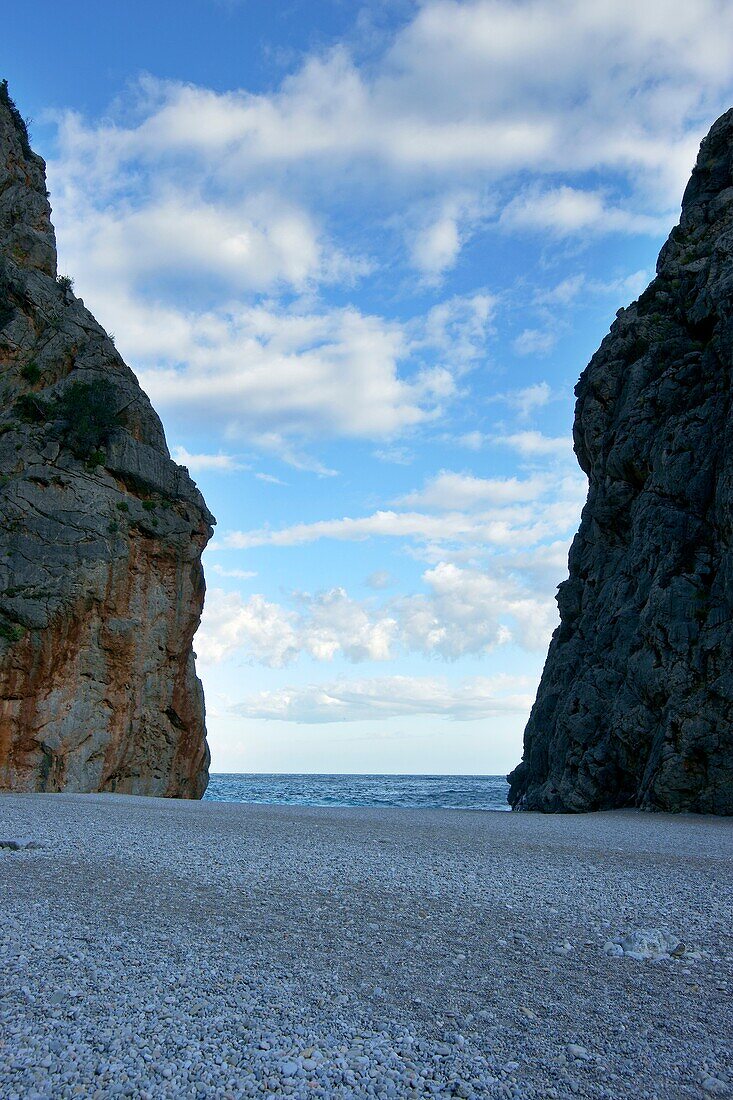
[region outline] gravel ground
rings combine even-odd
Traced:
[[[0,846],[0,878],[0,1097],[35,1097],[370,1097],[673,1098],[733,1096],[733,820],[616,813],[574,817],[446,811],[295,807],[179,802],[108,795],[0,795]]]

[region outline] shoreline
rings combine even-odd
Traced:
[[[7,1097],[47,1096],[234,1097],[520,1097],[681,1100],[733,1093],[727,1074],[733,1061],[733,820],[621,810],[585,815],[544,815],[501,811],[195,802],[100,794],[0,795],[0,840],[34,841],[43,847],[0,850],[0,948],[2,955],[0,1092]],[[608,954],[613,939],[657,929],[682,942],[684,949],[656,960]]]

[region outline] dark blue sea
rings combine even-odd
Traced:
[[[475,810],[508,810],[507,798],[508,786],[503,776],[360,775],[254,774],[211,774],[205,800],[247,803],[334,806],[436,808]]]

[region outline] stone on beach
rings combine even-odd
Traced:
[[[42,837],[43,848],[0,852],[0,1032],[0,1095],[9,1100],[127,1095],[155,1099],[276,1096],[330,1100],[457,1096],[472,1100],[564,1100],[575,1095],[593,1100],[692,1100],[727,1094],[733,1057],[733,956],[729,944],[733,902],[733,833],[728,819],[618,813],[582,816],[244,805],[101,795],[7,795],[0,798],[0,837]],[[655,961],[608,958],[602,948],[612,937],[639,948],[641,939],[667,951]],[[675,959],[675,927],[696,950]],[[555,956],[551,948],[568,943],[574,949]]]

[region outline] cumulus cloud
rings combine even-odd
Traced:
[[[446,196],[433,209],[422,213],[420,224],[409,234],[411,263],[421,274],[425,283],[429,285],[438,285],[447,271],[455,265],[462,247],[475,229],[478,222],[488,214],[487,203],[481,203],[474,195],[459,194]]]
[[[232,205],[207,201],[187,191],[140,198],[137,208],[112,202],[101,210],[80,198],[77,188],[68,183],[61,190],[57,206],[65,256],[84,282],[92,273],[118,282],[122,272],[129,282],[183,275],[196,282],[206,279],[230,291],[271,290],[279,285],[301,289],[310,282],[349,281],[370,269],[365,260],[347,259],[332,246],[324,243],[311,216],[272,195],[261,195]],[[64,207],[73,200],[81,204],[72,214]]]
[[[227,593],[219,588],[208,592],[201,626],[196,638],[197,653],[203,664],[214,664],[239,651],[254,655],[256,660],[273,667],[281,667],[296,657],[300,650],[297,629],[297,615],[257,594],[245,600],[237,593]]]
[[[124,334],[124,350],[163,409],[199,408],[225,436],[289,452],[296,463],[314,463],[295,442],[304,438],[383,438],[406,432],[440,414],[456,390],[456,377],[484,356],[496,301],[487,291],[447,301],[411,323],[317,304],[321,287],[354,285],[375,272],[375,260],[359,247],[387,226],[425,280],[436,283],[451,269],[469,235],[504,203],[499,224],[512,232],[539,231],[560,236],[606,232],[658,233],[667,224],[707,123],[729,99],[733,9],[721,0],[651,0],[642,10],[630,0],[590,5],[582,0],[426,0],[393,34],[380,54],[361,66],[343,46],[309,56],[269,93],[215,90],[147,76],[96,125],[71,112],[58,115],[58,153],[48,164],[62,264],[75,271],[77,287],[107,327]],[[334,187],[358,189],[367,223],[361,233],[332,215]],[[519,335],[517,349],[530,355],[547,351],[552,335],[542,326]],[[590,173],[603,174],[608,191],[586,185]],[[518,178],[527,184],[511,199]]]
[[[468,654],[484,653],[513,640],[527,650],[540,650],[546,647],[557,617],[554,599],[534,596],[516,578],[499,569],[480,570],[461,568],[452,563],[444,562],[425,572],[423,579],[429,590],[429,595],[419,594],[403,599],[399,606],[402,637],[407,648],[452,660]]]
[[[376,570],[366,578],[366,584],[371,588],[378,590],[388,588],[394,584],[394,579],[391,573],[386,570]]]
[[[265,472],[255,472],[255,478],[264,482],[280,486],[286,485],[286,483],[276,476]]]
[[[412,244],[411,255],[413,265],[425,276],[427,281],[436,282],[442,274],[454,264],[460,250],[461,242],[457,219],[454,214],[443,212],[438,218],[423,228],[416,234]]]
[[[163,307],[128,302],[124,322],[127,348],[138,361],[141,381],[156,405],[199,419],[203,415],[230,438],[246,438],[277,450],[287,437],[336,436],[370,438],[387,437],[433,417],[443,401],[452,397],[455,386],[449,367],[420,368],[420,352],[428,347],[448,348],[447,319],[439,325],[433,317],[428,328],[414,334],[402,325],[348,307],[304,313],[268,306],[232,305],[228,311],[189,316]],[[480,338],[473,328],[470,336],[465,329],[472,322],[455,319],[457,344],[451,365],[460,369],[477,350],[470,340]],[[402,367],[413,367],[403,376]]]
[[[523,388],[493,395],[489,400],[493,402],[500,402],[505,403],[512,408],[520,419],[527,419],[537,410],[547,405],[552,398],[552,390],[547,382],[543,381]]]
[[[476,430],[465,433],[455,438],[455,442],[460,446],[473,451],[480,451],[486,440],[486,436],[481,432]]]
[[[220,159],[222,175],[231,176],[303,162],[329,162],[332,167],[359,159],[409,173],[484,170],[495,174],[531,169],[538,172],[583,171],[601,166],[649,177],[676,196],[694,150],[699,122],[725,103],[730,84],[729,59],[733,42],[733,13],[724,0],[652,0],[641,9],[631,0],[589,5],[581,0],[466,0],[428,0],[394,37],[385,53],[362,70],[342,46],[309,58],[272,93],[256,95],[244,91],[219,93],[194,86],[145,78],[140,87],[139,121],[126,127],[106,123],[90,133],[77,119],[68,120],[69,135],[83,151],[101,145],[99,172],[110,171],[124,157],[158,160],[176,153]]]
[[[538,595],[527,584],[517,566],[511,571],[498,561],[481,570],[442,561],[422,574],[425,591],[389,599],[383,604],[351,598],[341,586],[315,594],[293,593],[287,607],[267,600],[259,594],[244,598],[238,593],[215,589],[209,594],[196,648],[203,663],[215,664],[233,656],[279,668],[306,654],[317,661],[331,661],[338,656],[352,662],[393,660],[399,653],[418,653],[451,661],[467,655],[486,653],[511,641],[533,652],[546,646],[557,617],[552,594]]]
[[[440,543],[453,541],[501,545],[511,542],[518,533],[517,526],[527,514],[515,512],[512,519],[516,521],[514,525],[505,517],[497,519],[491,514],[470,515],[460,512],[446,512],[439,515],[416,512],[399,512],[392,510],[381,510],[367,516],[301,523],[277,530],[261,529],[249,532],[229,532],[220,542],[225,548],[248,549],[260,546],[299,546],[325,539],[344,541],[360,541],[375,537],[399,538]],[[531,532],[522,523],[522,538],[532,541],[541,529],[535,523]]]
[[[493,437],[492,442],[510,447],[523,457],[533,458],[556,457],[572,457],[572,438],[568,436],[553,437],[546,436],[538,431],[527,430],[506,435]]]
[[[555,346],[558,339],[558,333],[550,329],[525,329],[513,342],[513,349],[520,356],[546,356]]]
[[[373,613],[368,606],[350,598],[341,587],[312,596],[295,594],[294,607],[287,608],[269,601],[258,593],[245,599],[238,593],[215,589],[208,595],[201,627],[197,637],[197,652],[204,663],[215,664],[235,654],[275,668],[282,667],[304,653],[317,660],[330,661],[338,654],[354,662],[367,660],[382,661],[390,658],[397,624],[386,611]]]
[[[547,190],[535,186],[512,198],[500,216],[500,226],[513,230],[520,229],[544,232],[549,231],[557,235],[622,233],[658,236],[669,230],[671,218],[667,211],[662,215],[643,214],[609,204],[601,193],[565,186]]]
[[[583,272],[568,276],[553,286],[540,288],[534,295],[535,304],[542,307],[565,307],[575,303],[581,296],[586,297],[590,295],[608,297],[628,301],[637,297],[650,282],[654,274],[652,270],[641,269],[619,277],[604,281],[589,278]]]
[[[217,563],[207,564],[207,573],[210,571],[215,573],[218,576],[241,580],[247,580],[255,578],[259,574],[255,571],[238,569],[227,569]]]
[[[295,524],[285,528],[230,532],[217,543],[219,548],[248,549],[261,546],[299,546],[325,539],[344,541],[361,541],[371,538],[398,538],[433,547],[436,553],[445,555],[447,546],[458,545],[480,549],[529,547],[547,539],[564,535],[575,527],[586,495],[587,481],[579,471],[572,470],[562,476],[536,475],[528,478],[486,479],[445,471],[428,481],[422,489],[402,499],[401,503],[421,504],[425,511],[380,510],[369,515]]]
[[[547,490],[547,479],[539,476],[526,479],[511,478],[480,478],[469,474],[457,473],[443,470],[420,490],[409,494],[397,502],[403,505],[448,511],[456,511],[483,505],[503,505],[536,500]]]
[[[162,84],[147,77],[142,83],[137,124],[86,126],[77,115],[63,116],[59,134],[60,156],[49,166],[62,263],[75,271],[77,287],[108,328],[124,334],[122,349],[160,409],[205,421],[221,435],[274,451],[293,465],[331,474],[302,448],[309,440],[335,438],[391,439],[438,415],[456,393],[456,378],[484,355],[496,300],[483,290],[452,297],[413,319],[394,321],[350,306],[326,307],[319,303],[318,289],[336,281],[341,289],[373,270],[369,260],[339,250],[298,196],[299,184],[291,179],[266,188],[247,171],[221,176],[222,165],[232,167],[237,150],[216,156],[217,141],[233,142],[238,129],[226,120],[243,98]],[[185,121],[177,114],[183,106],[192,113]]]
[[[493,300],[483,292],[452,299],[408,323],[391,322],[351,307],[310,309],[269,302],[254,304],[232,302],[228,307],[194,312],[128,295],[120,296],[102,286],[103,307],[99,314],[113,317],[115,326],[124,333],[123,353],[135,364],[142,384],[157,407],[199,425],[203,417],[210,428],[229,440],[243,440],[274,452],[292,465],[324,474],[334,473],[305,453],[299,443],[326,438],[387,439],[435,418],[456,393],[456,379],[482,355],[491,332]]]
[[[324,684],[310,684],[303,687],[287,687],[255,694],[233,708],[234,713],[247,718],[261,718],[302,723],[320,723],[367,720],[380,720],[423,715],[444,716],[458,721],[481,719],[504,713],[528,713],[532,700],[528,690],[532,686],[527,678],[502,676],[473,678],[454,685],[443,678],[428,677],[389,676],[380,678],[343,680]]]
[[[246,468],[231,455],[221,453],[215,454],[193,454],[189,452],[182,446],[177,446],[172,449],[172,456],[176,462],[188,468],[191,473],[196,473],[203,470],[227,472],[239,470]]]

